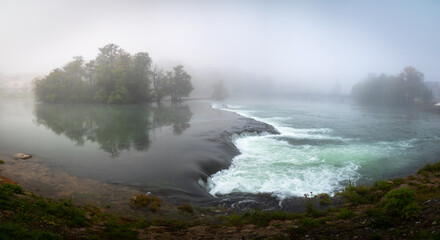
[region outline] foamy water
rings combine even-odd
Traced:
[[[280,133],[279,135],[263,134],[245,134],[233,136],[233,142],[241,153],[233,159],[232,164],[229,168],[213,174],[204,185],[211,195],[223,195],[235,192],[260,193],[271,193],[281,199],[290,196],[302,196],[307,193],[333,193],[344,188],[350,180],[355,183],[361,180],[377,180],[379,174],[375,171],[379,168],[381,173],[387,173],[386,169],[381,169],[381,166],[388,167],[392,159],[400,159],[399,162],[394,163],[395,169],[389,169],[389,173],[408,167],[412,160],[412,155],[417,141],[422,139],[413,138],[409,139],[402,138],[389,141],[381,140],[387,136],[375,138],[375,134],[382,135],[380,131],[376,133],[365,124],[356,129],[344,131],[344,125],[339,123],[347,119],[331,119],[333,113],[321,115],[300,119],[304,114],[287,109],[282,109],[282,116],[275,116],[281,110],[262,107],[251,107],[236,105],[213,105],[214,108],[235,112],[243,116],[267,123],[275,127]],[[304,127],[308,125],[318,126],[320,121],[326,121],[326,127]],[[329,127],[328,121],[334,121],[335,129]],[[374,123],[374,117],[366,123]],[[347,128],[355,123],[347,123]],[[306,122],[314,120],[313,124]],[[301,126],[296,129],[296,124]]]

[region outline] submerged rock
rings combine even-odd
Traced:
[[[32,157],[32,156],[27,154],[21,153],[15,153],[17,154],[13,154],[11,157],[14,159],[28,159]]]

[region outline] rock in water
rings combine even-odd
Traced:
[[[32,157],[32,156],[27,154],[21,153],[15,153],[17,154],[13,154],[11,157],[14,159],[28,159]]]

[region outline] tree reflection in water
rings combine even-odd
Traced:
[[[34,111],[35,119],[34,124],[38,126],[42,125],[59,135],[64,135],[80,146],[84,145],[86,141],[97,142],[100,146],[100,148],[109,153],[113,158],[118,157],[121,150],[129,150],[133,148],[138,151],[147,151],[151,143],[151,134],[154,129],[167,126],[172,126],[174,135],[180,135],[191,125],[189,124],[192,114],[188,106],[184,105],[166,105],[162,104],[158,106],[142,105],[122,105],[118,106],[96,105],[52,104],[36,104]]]

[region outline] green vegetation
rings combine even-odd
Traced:
[[[7,222],[0,224],[0,239],[8,240],[19,239],[25,239],[48,240],[61,240],[62,238],[60,235],[45,231],[37,230],[30,230],[26,229],[20,224],[10,222]]]
[[[337,214],[337,218],[344,219],[350,219],[354,217],[355,215],[353,211],[349,209],[345,208],[344,208]]]
[[[390,76],[383,74],[378,76],[374,74],[369,75],[364,81],[353,86],[351,94],[358,101],[365,104],[382,105],[403,106],[407,106],[427,104],[431,103],[432,99],[432,94],[424,83],[424,75],[413,67],[406,67],[403,72],[395,76]]]
[[[66,224],[69,226],[87,226],[87,221],[85,211],[82,210],[73,206],[71,200],[65,200],[57,202],[47,199],[38,198],[33,202],[26,201],[25,197],[23,201],[11,201],[16,194],[24,195],[24,191],[20,186],[9,184],[2,184],[0,187],[0,202],[2,209],[9,210],[19,209],[21,210],[14,215],[14,218],[20,220],[20,222],[31,223],[40,218],[55,226],[61,224]]]
[[[101,209],[90,205],[79,207],[72,204],[71,200],[63,200],[57,201],[36,196],[30,193],[25,193],[21,186],[4,183],[0,183],[0,239],[92,239],[138,239],[139,229],[144,229],[151,225],[160,226],[165,227],[171,231],[178,229],[186,228],[189,223],[185,221],[153,219],[155,220],[148,220],[141,218],[127,218],[101,212]],[[157,197],[139,194],[133,203],[138,206],[152,206],[159,207],[155,211],[160,209],[162,201]]]
[[[322,194],[315,195],[317,196],[315,197],[319,199],[319,203],[322,205],[331,205],[332,203],[331,199],[329,195],[325,193],[320,193]]]
[[[413,176],[409,176],[406,180],[399,178],[392,181],[384,181],[384,180],[376,182],[370,187],[364,186],[355,186],[351,184],[343,191],[338,194],[344,197],[347,202],[350,206],[355,206],[363,204],[373,204],[374,208],[366,211],[366,215],[378,217],[377,221],[381,222],[387,219],[390,220],[396,217],[403,219],[412,219],[417,218],[421,210],[418,200],[424,201],[427,198],[439,195],[440,191],[439,187],[433,187],[428,185],[424,185],[425,179],[436,175],[431,175],[427,172],[435,172],[440,171],[438,167],[440,163],[432,164],[427,163],[419,172],[419,177]],[[411,188],[406,187],[396,188],[404,184],[411,186],[416,187],[417,191]],[[343,214],[344,209],[343,208],[339,214]]]
[[[349,186],[343,191],[339,193],[338,194],[343,196],[346,200],[355,205],[372,203],[379,200],[381,198],[384,193],[372,193],[371,188],[369,188],[365,186],[354,186],[354,184],[349,184]]]
[[[354,205],[365,204],[369,204],[378,202],[386,193],[386,192],[392,188],[400,185],[403,179],[396,179],[392,182],[390,182],[383,180],[375,182],[371,187],[365,186],[359,185],[361,186],[355,186],[351,181],[344,191],[337,193],[337,194],[342,196],[349,202]]]
[[[314,201],[310,201],[308,204],[307,202],[305,214],[308,216],[313,217],[320,217],[326,215],[326,212],[321,211],[316,208],[313,202]]]
[[[74,206],[70,200],[53,201],[24,192],[20,186],[9,184],[0,184],[0,239],[135,239],[147,236],[156,236],[156,238],[166,238],[170,236],[178,236],[184,238],[207,238],[215,236],[224,239],[238,236],[247,238],[302,239],[307,235],[312,238],[321,239],[338,239],[342,238],[377,239],[400,238],[421,239],[436,239],[437,225],[440,209],[440,179],[436,176],[440,170],[436,170],[439,164],[428,164],[421,170],[426,176],[419,174],[406,178],[400,178],[388,181],[379,181],[369,186],[355,186],[352,182],[334,198],[324,194],[319,194],[306,200],[305,213],[292,213],[281,211],[273,211],[251,210],[244,213],[235,213],[236,210],[222,207],[212,207],[200,208],[185,204],[178,206],[163,203],[158,197],[139,194],[130,199],[130,206],[146,214],[143,218],[118,216],[102,212],[100,208],[89,205],[81,207]],[[335,205],[319,211],[314,204],[319,202],[322,209],[329,202]],[[340,203],[340,196],[344,201]],[[322,199],[326,204],[321,204]]]
[[[129,204],[135,208],[140,208],[148,206],[151,211],[155,212],[155,211],[159,210],[162,205],[162,200],[159,198],[155,196],[151,196],[144,194],[136,194],[136,195],[132,197]]]
[[[78,227],[87,226],[89,223],[86,217],[85,211],[73,206],[70,200],[57,202],[52,200],[40,198],[32,195],[27,195],[20,186],[5,183],[0,185],[0,209],[3,213],[0,219],[0,239],[62,239],[58,234],[51,232],[43,231],[34,226],[44,226],[52,231],[58,226],[66,225],[73,227]]]
[[[440,171],[440,162],[438,162],[431,164],[432,163],[428,163],[424,166],[418,171],[419,175],[422,171],[432,172],[436,172]]]
[[[293,220],[301,218],[302,216],[301,214],[297,214],[284,212],[280,211],[268,211],[252,210],[242,214],[230,214],[225,217],[227,225],[241,225],[252,224],[260,226],[268,226],[271,221],[278,220]]]
[[[183,212],[189,213],[190,214],[194,213],[194,208],[189,204],[184,204],[179,206],[178,205],[178,209]]]
[[[415,191],[411,189],[407,188],[402,188],[400,189],[396,189],[390,191],[385,195],[384,208],[387,214],[398,216],[402,218],[416,218],[419,212],[419,206],[415,202]]]
[[[4,164],[5,162],[4,161],[0,159],[0,164]]]
[[[43,102],[68,102],[75,103],[94,102],[110,104],[144,103],[155,100],[160,101],[163,97],[171,96],[172,101],[177,102],[182,100],[182,97],[188,97],[193,88],[191,82],[191,76],[185,72],[182,65],[174,67],[173,71],[170,71],[165,74],[160,70],[151,68],[152,61],[147,52],[140,52],[133,55],[126,52],[118,46],[114,44],[109,44],[99,49],[98,57],[86,63],[82,56],[75,57],[71,61],[61,68],[54,69],[50,74],[42,78],[33,80],[33,88],[36,100]],[[153,82],[153,89],[150,87]]]
[[[127,240],[137,239],[138,232],[132,229],[132,226],[129,224],[125,224],[120,222],[120,221],[117,217],[111,216],[108,220],[105,225],[105,228],[103,232],[100,236],[95,238],[100,239],[116,239],[114,240],[121,239],[129,239]]]

